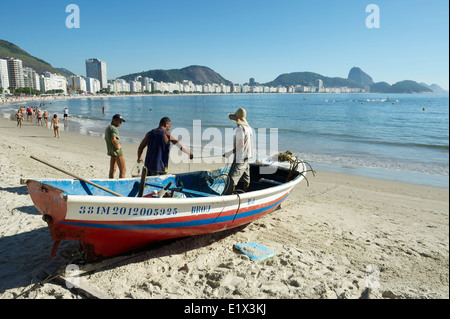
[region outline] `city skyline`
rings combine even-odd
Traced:
[[[0,21],[0,38],[14,43],[34,56],[44,59],[55,67],[63,67],[78,75],[85,75],[85,60],[94,57],[108,63],[108,80],[128,74],[157,69],[177,69],[193,65],[208,66],[228,80],[237,83],[247,83],[250,77],[261,83],[270,82],[283,73],[310,71],[331,77],[346,78],[350,69],[355,66],[359,67],[372,77],[375,82],[385,81],[391,84],[405,79],[430,84],[436,83],[448,91],[448,1],[434,0],[432,5],[425,1],[419,0],[390,2],[386,1],[363,2],[354,0],[343,3],[325,1],[318,6],[308,2],[283,0],[276,3],[249,1],[243,2],[231,0],[224,4],[204,1],[162,3],[151,1],[136,1],[131,5],[116,1],[90,3],[84,0],[76,2],[80,12],[80,28],[67,28],[65,19],[71,14],[64,11],[71,2],[59,3],[49,0],[39,2],[22,1],[20,16],[29,22],[35,19],[37,24],[30,32],[28,24],[22,23],[11,29],[15,15],[4,15]],[[367,28],[366,19],[372,14],[365,9],[372,3],[379,7],[379,28]]]

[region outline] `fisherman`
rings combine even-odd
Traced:
[[[232,186],[231,193],[235,194],[235,188],[240,181],[244,182],[244,187],[243,191],[246,192],[250,184],[250,169],[249,160],[252,156],[252,129],[246,119],[247,112],[244,108],[240,108],[234,113],[229,113],[228,116],[237,126],[234,142],[234,148],[230,151],[222,155],[227,158],[233,154],[235,154],[233,162],[228,175]]]
[[[169,117],[163,117],[160,121],[158,128],[153,129],[147,133],[138,148],[137,157],[138,157],[137,162],[143,162],[142,155],[143,151],[147,146],[147,151],[145,159],[145,165],[147,169],[147,176],[162,175],[168,173],[168,165],[170,149],[170,143],[174,144],[184,152],[189,155],[190,159],[193,159],[193,154],[174,136],[170,133],[171,121]]]

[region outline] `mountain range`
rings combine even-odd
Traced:
[[[222,83],[227,84],[231,84],[231,82],[225,79],[219,74],[207,67],[203,66],[192,65],[181,69],[161,70],[163,69],[145,71],[143,72],[125,75],[120,77],[120,78],[128,81],[133,80],[138,76],[152,78],[156,81],[169,82],[183,82],[183,80],[191,81],[196,84],[215,83],[219,84]]]
[[[428,92],[441,93],[448,93],[436,84],[429,85],[408,80],[398,82],[392,85],[385,82],[380,82],[374,83],[371,77],[358,67],[353,67],[350,71],[347,78],[333,77],[329,77],[311,72],[297,72],[282,74],[272,81],[261,85],[274,86],[292,86],[299,85],[308,86],[315,85],[318,79],[322,80],[325,87],[339,87],[362,88],[369,86],[372,93],[424,93]],[[185,80],[191,81],[196,84],[215,83],[219,84],[223,83],[228,85],[232,83],[210,68],[205,66],[192,65],[181,69],[174,69],[166,70],[158,69],[129,74],[118,77],[125,80],[132,80],[139,76],[152,78],[156,81],[169,82],[181,82]],[[0,58],[4,59],[10,57],[21,59],[24,67],[30,67],[40,74],[46,71],[63,75],[68,77],[76,74],[64,68],[55,68],[47,62],[31,55],[11,42],[0,39]]]
[[[414,81],[408,80],[401,81],[391,85],[385,82],[380,82],[374,83],[371,77],[359,68],[354,66],[350,71],[348,75],[348,79],[356,82],[362,85],[370,87],[370,92],[375,93],[433,93],[434,91],[432,87],[425,84],[420,84]],[[438,86],[434,84],[436,90]],[[440,87],[438,88],[443,91]]]
[[[22,60],[23,67],[29,67],[35,70],[37,73],[41,74],[46,71],[63,75],[68,76],[64,72],[59,69],[52,66],[47,62],[41,59],[35,57],[31,55],[25,51],[14,44],[4,40],[0,40],[0,58],[5,59],[8,57],[13,57]]]

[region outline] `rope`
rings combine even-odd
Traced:
[[[221,196],[223,196],[227,191],[229,187],[230,183],[230,179],[228,178],[228,174],[231,168],[231,166],[229,166],[227,171],[225,174],[225,172],[221,174],[215,175],[211,175],[202,182],[199,186],[200,188],[208,182],[211,182],[210,186],[209,184],[208,186],[217,193],[219,192],[215,189],[214,190],[214,186],[216,183],[216,179],[218,178],[222,179],[222,180],[224,183],[225,184],[224,189],[220,195]]]
[[[41,287],[46,283],[56,278],[61,275],[60,274],[61,270],[59,269],[53,273],[48,276],[42,281],[34,285],[30,288],[22,292],[18,295],[13,298],[14,299],[16,299],[24,295],[37,289]]]
[[[233,223],[234,222],[237,215],[240,209],[241,203],[241,199],[239,193],[234,193],[238,196],[239,202],[238,207],[233,219]],[[242,191],[240,190],[234,190],[237,191]],[[242,192],[244,193],[243,190]]]
[[[307,183],[307,187],[309,187],[309,182],[305,175],[302,173],[308,172],[312,172],[312,173],[315,178],[315,175],[316,171],[314,170],[310,164],[304,161],[302,161],[303,163],[307,165],[310,169],[308,169],[305,171],[300,172],[300,173],[306,181]]]

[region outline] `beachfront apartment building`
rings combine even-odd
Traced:
[[[94,78],[100,81],[101,90],[102,89],[108,89],[107,72],[106,66],[106,62],[100,60],[95,58],[91,59],[88,59],[84,62],[86,62],[86,78]]]
[[[242,86],[236,83],[232,83],[231,86],[231,93],[242,93]]]
[[[15,89],[25,87],[23,69],[22,60],[13,58],[7,58],[8,75],[9,79],[9,87],[13,89]]]
[[[31,88],[40,91],[41,87],[40,86],[40,77],[38,73],[33,69],[28,67],[23,67],[24,81],[24,87],[29,88]]]
[[[7,60],[1,59],[0,60],[0,88],[4,89],[2,90],[6,90],[10,87],[9,83],[8,68]],[[0,95],[1,94],[4,92],[0,91]]]
[[[130,83],[126,81],[123,79],[116,79],[108,82],[108,88],[109,92],[121,93],[122,92],[131,92],[131,88]]]
[[[72,76],[68,78],[69,87],[73,90],[76,91],[86,92],[87,91],[87,87],[85,78],[81,76]]]
[[[317,93],[321,93],[324,92],[324,88],[323,81],[322,79],[317,79],[315,84],[316,86],[316,91]]]
[[[130,81],[128,82],[130,85],[130,92],[141,93],[142,91],[142,83],[139,81]]]
[[[117,80],[111,80],[109,81],[108,82],[108,91],[111,92],[118,93],[122,92],[122,87],[121,83]]]
[[[46,92],[54,90],[62,90],[64,94],[67,94],[67,81],[66,77],[56,74],[49,72],[44,72],[40,77],[40,83],[41,91],[45,93]]]
[[[139,76],[137,76],[135,80],[135,81],[139,81],[141,84],[141,88],[143,93],[144,92],[146,91],[151,92],[152,91],[151,84],[153,81],[153,79],[151,78]]]
[[[96,94],[98,92],[102,89],[101,84],[101,83],[98,79],[89,77],[87,77],[85,78],[86,84],[86,91],[92,93],[92,94]]]

